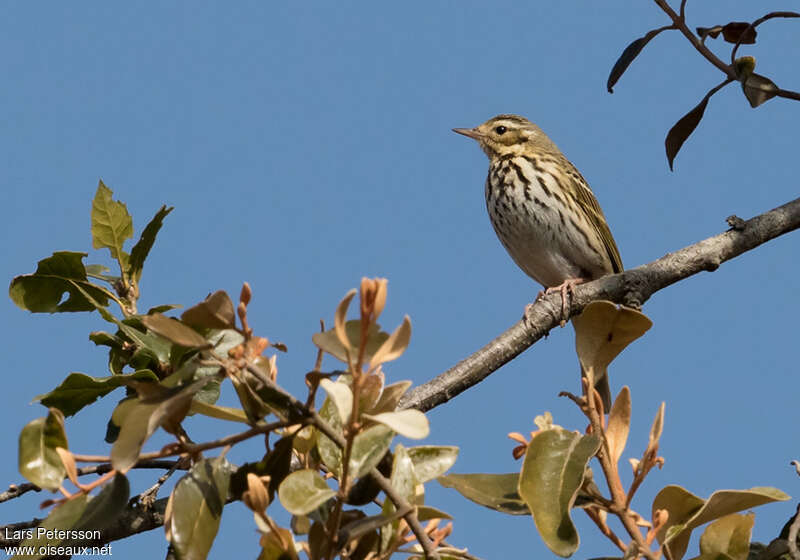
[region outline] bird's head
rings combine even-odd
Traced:
[[[476,140],[490,159],[506,155],[523,155],[527,152],[541,150],[558,150],[555,146],[539,127],[523,117],[516,115],[504,114],[497,116],[474,128],[454,128],[453,131]]]

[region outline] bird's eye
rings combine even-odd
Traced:
[[[504,134],[507,130],[507,128],[506,127],[501,125],[502,126],[498,126],[495,128],[495,132],[499,135],[500,135]]]

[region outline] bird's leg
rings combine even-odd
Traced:
[[[571,295],[575,286],[586,282],[589,280],[585,278],[568,278],[561,284],[559,286],[549,287],[544,290],[544,294],[548,295],[556,292],[560,292],[562,299],[562,312],[561,327],[565,326],[567,317],[567,300],[568,294]]]

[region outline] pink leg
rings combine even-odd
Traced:
[[[545,289],[544,293],[549,294],[557,292],[561,292],[562,302],[562,315],[561,326],[565,326],[567,315],[567,300],[568,294],[571,295],[575,286],[589,281],[589,279],[583,278],[568,278],[561,284],[559,286],[549,287]]]

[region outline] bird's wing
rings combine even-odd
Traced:
[[[612,263],[614,273],[623,272],[623,265],[619,251],[600,206],[596,198],[585,180],[577,169],[566,159],[567,167],[571,171],[569,175],[575,187],[576,199],[586,213],[601,239],[609,257]]]

